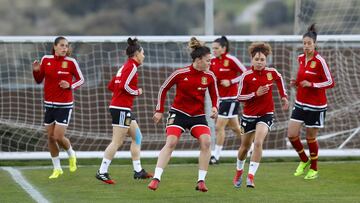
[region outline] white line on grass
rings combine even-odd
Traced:
[[[10,167],[0,167],[4,170],[11,174],[12,178],[33,198],[36,202],[47,203],[49,202],[46,198],[42,196],[42,194],[31,185],[21,173],[20,171],[14,168]]]

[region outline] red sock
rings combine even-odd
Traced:
[[[297,137],[295,137],[289,138],[290,141],[293,147],[297,152],[298,153],[300,158],[302,162],[307,162],[308,160],[308,158],[306,154],[305,153],[303,145],[300,140],[298,135]]]
[[[313,170],[317,171],[318,152],[319,146],[318,148],[318,143],[315,137],[315,139],[308,139],[307,137],[307,143],[309,147],[311,163],[310,169],[314,169]]]

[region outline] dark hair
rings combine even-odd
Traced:
[[[221,36],[221,38],[218,38],[214,40],[214,42],[219,43],[221,47],[226,47],[226,52],[229,52],[229,44],[228,40],[225,36]]]
[[[248,49],[249,53],[251,56],[252,57],[254,57],[258,52],[263,53],[266,57],[272,53],[271,48],[271,47],[268,43],[262,42],[253,42],[249,47]]]
[[[188,45],[190,49],[192,49],[191,53],[190,54],[193,61],[194,62],[196,58],[201,58],[206,55],[211,53],[210,50],[210,48],[206,46],[201,42],[194,37],[193,36],[190,40]]]
[[[317,33],[315,27],[315,23],[314,23],[308,27],[307,31],[303,36],[303,40],[305,37],[309,37],[313,39],[314,43],[316,42],[317,38]]]
[[[132,39],[129,37],[127,41],[128,45],[126,49],[126,54],[129,58],[134,56],[136,51],[140,51],[139,52],[143,49],[139,43],[137,38]]]
[[[65,37],[61,36],[60,36],[56,38],[55,38],[52,49],[51,48],[51,52],[54,56],[55,55],[55,51],[54,46],[58,45],[59,44],[61,40],[65,40],[68,41]],[[71,54],[71,49],[69,45],[69,48],[66,54],[66,56],[70,56]]]

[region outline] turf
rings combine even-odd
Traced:
[[[202,193],[194,190],[197,178],[197,164],[170,164],[164,173],[158,191],[152,191],[147,188],[148,180],[132,180],[132,165],[112,165],[110,171],[111,176],[117,181],[117,185],[106,185],[94,178],[98,166],[87,165],[79,168],[78,172],[71,174],[65,167],[63,176],[56,180],[51,180],[47,178],[51,172],[50,168],[27,169],[19,167],[27,179],[51,202],[173,202],[288,202],[358,202],[360,198],[360,173],[358,161],[338,161],[336,162],[319,162],[320,176],[317,180],[305,180],[301,177],[294,177],[292,174],[298,163],[293,162],[274,162],[262,163],[255,178],[256,188],[252,189],[244,187],[237,189],[232,186],[232,178],[234,174],[234,164],[222,164],[214,166],[210,166],[206,181],[210,192]],[[13,184],[10,178],[5,176],[6,171],[0,171],[1,182],[6,181],[0,187],[8,184],[14,186],[6,188],[6,193],[12,194],[19,194],[19,187]],[[10,196],[5,200],[18,202],[19,195],[15,195],[12,200]],[[143,167],[148,170],[154,170],[154,163]],[[27,201],[32,201],[23,191],[23,197],[28,197]]]

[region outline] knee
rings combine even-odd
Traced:
[[[239,154],[243,155],[248,153],[249,149],[249,147],[241,146],[240,146],[239,150]]]
[[[263,142],[261,141],[255,141],[254,144],[254,149],[262,149],[263,145]]]
[[[177,141],[170,141],[166,143],[166,147],[172,150],[174,150],[177,144]]]
[[[221,132],[225,130],[225,127],[220,125],[216,125],[215,129],[216,133],[217,133]]]
[[[57,140],[55,136],[53,135],[49,135],[48,137],[48,141],[51,142],[57,142]]]
[[[209,141],[211,140],[205,140],[200,143],[200,147],[202,150],[206,150],[210,149],[211,142]]]

